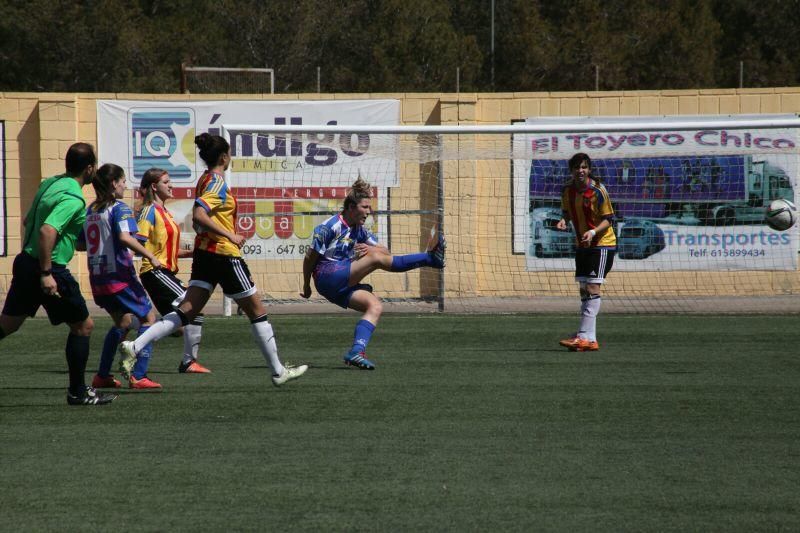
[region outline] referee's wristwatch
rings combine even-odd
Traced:
[[[47,276],[52,275],[52,271],[51,269],[47,269],[45,270],[41,270],[40,272],[40,276],[43,277]]]

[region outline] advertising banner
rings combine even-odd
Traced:
[[[798,195],[797,130],[731,129],[733,118],[718,118],[711,127],[692,131],[671,131],[665,117],[638,117],[624,122],[666,123],[663,131],[646,131],[550,134],[515,134],[514,142],[526,147],[532,158],[514,161],[514,252],[526,254],[527,270],[572,270],[574,266],[574,232],[555,228],[561,216],[561,190],[571,179],[567,162],[575,153],[584,152],[592,159],[592,174],[607,190],[616,214],[617,256],[613,269],[639,271],[697,270],[794,270],[797,266],[798,235],[796,227],[779,233],[765,225],[766,208],[778,197],[796,202]],[[600,129],[603,119],[572,119],[575,124],[597,124]]]
[[[114,162],[125,169],[129,187],[136,188],[144,172],[153,166],[167,170],[173,183],[175,199],[166,205],[179,222],[185,241],[192,237],[191,212],[195,184],[206,167],[195,150],[194,137],[203,132],[220,135],[224,126],[230,135],[232,160],[227,179],[238,202],[239,230],[249,236],[244,255],[262,258],[301,258],[314,226],[329,216],[327,212],[339,210],[348,188],[360,175],[374,186],[373,209],[385,209],[388,187],[397,186],[399,179],[398,163],[386,146],[387,138],[368,134],[281,134],[243,130],[234,126],[245,124],[258,126],[291,125],[398,125],[400,108],[398,100],[338,101],[208,101],[165,102],[102,100],[97,103],[98,125],[98,152],[101,163]],[[371,230],[382,238],[382,226],[375,217]]]

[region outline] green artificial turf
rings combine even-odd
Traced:
[[[557,345],[558,338],[575,329],[576,316],[391,315],[383,318],[367,351],[378,367],[372,372],[346,368],[341,362],[358,315],[272,317],[283,360],[312,365],[305,377],[275,389],[244,317],[206,319],[200,360],[215,372],[210,375],[178,375],[182,339],[166,338],[155,347],[149,376],[164,386],[162,393],[123,390],[112,406],[67,407],[65,400],[67,378],[63,353],[66,330],[39,319],[29,320],[20,332],[0,341],[0,529],[14,531],[139,531],[344,530],[617,531],[800,530],[800,357],[797,353],[797,316],[602,316],[599,353],[569,353]],[[109,320],[97,319],[87,380],[91,379]]]

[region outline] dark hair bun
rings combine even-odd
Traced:
[[[212,139],[210,133],[205,132],[197,136],[196,136],[194,141],[196,146],[201,150],[207,148],[211,145]]]

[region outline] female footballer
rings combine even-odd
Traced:
[[[142,199],[142,206],[138,219],[138,236],[144,243],[145,248],[158,258],[161,264],[160,268],[155,267],[147,258],[143,258],[139,273],[141,281],[156,308],[162,316],[169,314],[179,304],[186,292],[186,288],[178,277],[178,257],[191,257],[192,251],[181,248],[180,241],[181,233],[180,228],[165,205],[166,201],[173,198],[172,186],[169,174],[164,169],[152,168],[145,172],[140,183],[140,192]],[[202,333],[203,315],[198,313],[184,329],[184,355],[177,369],[181,373],[211,373],[208,369],[196,361]]]
[[[245,236],[236,233],[237,202],[224,175],[231,162],[230,145],[223,137],[203,133],[194,139],[200,156],[206,163],[207,169],[199,178],[193,210],[193,222],[198,230],[193,253],[192,272],[187,292],[177,309],[166,315],[135,341],[121,343],[120,351],[135,357],[149,342],[158,340],[170,334],[182,325],[187,326],[200,314],[217,285],[221,286],[225,295],[236,301],[239,307],[250,319],[252,332],[260,351],[271,369],[273,385],[278,386],[301,376],[308,369],[307,364],[295,367],[282,364],[279,357],[273,329],[267,318],[266,310],[241,253],[241,248],[245,242]]]
[[[558,229],[566,230],[568,221],[572,222],[576,236],[575,280],[579,283],[579,289],[581,301],[581,318],[579,330],[574,336],[560,341],[560,345],[572,351],[597,351],[599,347],[596,336],[596,321],[601,305],[601,287],[612,267],[617,243],[612,223],[614,216],[614,211],[606,188],[597,180],[592,177],[592,166],[590,157],[584,153],[577,153],[569,161],[569,168],[572,178],[562,191],[561,204],[563,217],[557,224]]]
[[[426,266],[443,269],[446,244],[442,234],[438,233],[431,240],[428,251],[415,254],[392,256],[387,248],[378,244],[378,239],[363,226],[371,212],[371,186],[359,177],[345,198],[342,211],[327,220],[315,228],[311,244],[304,258],[302,298],[309,298],[312,292],[310,282],[313,275],[317,291],[332,303],[363,313],[362,319],[356,325],[352,347],[344,357],[345,364],[372,371],[376,365],[366,357],[366,348],[382,313],[382,303],[372,292],[372,286],[360,282],[368,275],[378,269],[393,272],[402,272]]]

